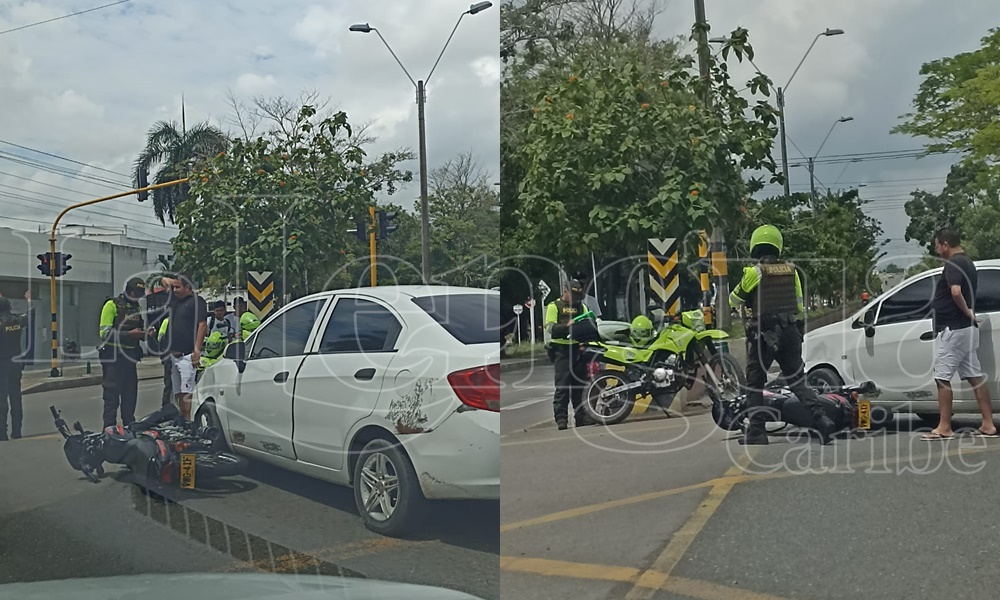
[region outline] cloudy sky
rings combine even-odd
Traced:
[[[855,120],[838,125],[821,151],[824,156],[921,148],[923,141],[888,132],[909,109],[920,81],[919,70],[922,63],[977,48],[990,27],[1000,26],[1000,3],[993,0],[963,0],[956,2],[929,0],[705,0],[713,36],[722,36],[739,26],[747,28],[756,54],[754,62],[778,85],[784,85],[817,34],[828,28],[845,30],[845,35],[820,38],[790,86],[786,95],[786,123],[789,138],[807,155],[815,155],[833,123],[841,116],[851,116]],[[870,215],[881,219],[887,237],[894,241],[886,248],[898,264],[913,262],[923,250],[903,241],[907,218],[901,206],[915,188],[940,191],[954,157],[940,156],[921,159],[867,161],[848,164],[816,165],[816,180],[834,189],[863,184],[862,197],[871,198]],[[661,36],[688,35],[694,17],[693,0],[663,0],[659,26]],[[790,169],[791,191],[809,191],[809,177],[806,168]],[[803,156],[793,145],[789,144],[790,165]],[[734,70],[742,82],[752,70]],[[769,187],[765,193],[780,193],[781,186]]]
[[[228,123],[227,90],[246,100],[256,95],[297,97],[302,91],[315,90],[347,113],[352,123],[373,122],[370,131],[379,137],[370,154],[402,147],[417,148],[417,123],[414,88],[375,34],[349,33],[351,23],[367,22],[380,30],[415,80],[426,77],[460,14],[470,7],[467,0],[200,0],[133,0],[105,9],[0,35],[0,211],[5,226],[33,230],[53,217],[65,205],[127,189],[131,164],[143,146],[146,131],[157,120],[180,120],[183,93],[188,123],[207,120],[220,126]],[[433,168],[462,152],[473,151],[491,177],[499,172],[499,7],[465,17],[428,85],[427,120],[428,163]],[[155,222],[150,206],[130,200],[114,201],[114,208],[76,212],[68,222],[127,227],[136,236],[158,239],[170,238],[174,231]],[[0,32],[106,4],[114,0],[0,0]],[[420,190],[416,181],[395,197],[406,206],[417,199]],[[418,163],[407,164],[417,177]]]

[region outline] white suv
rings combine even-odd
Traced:
[[[936,388],[932,375],[934,352],[934,337],[930,312],[935,286],[942,270],[938,268],[911,277],[884,294],[873,299],[861,310],[847,319],[810,332],[805,336],[804,357],[810,383],[818,387],[873,381],[880,392],[873,399],[873,408],[881,407],[884,411],[874,410],[873,419],[890,417],[894,412],[912,412],[936,424],[938,410]],[[1000,368],[993,332],[1000,330],[1000,260],[977,261],[978,281],[975,309],[980,320],[981,338],[979,353],[995,413],[1000,407],[1000,387],[997,376]],[[979,413],[973,392],[967,383],[955,379],[954,384],[954,413]]]

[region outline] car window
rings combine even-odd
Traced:
[[[1000,270],[994,269],[987,269],[978,271],[978,283],[974,309],[977,313],[1000,312]]]
[[[413,302],[427,313],[452,336],[464,345],[487,344],[497,344],[501,339],[500,308],[499,294],[470,293],[468,294],[445,294],[415,298]]]
[[[922,320],[931,318],[931,307],[937,276],[932,276],[921,279],[897,291],[882,302],[876,325],[881,325]]]
[[[319,349],[319,353],[359,353],[388,351],[394,348],[402,327],[395,315],[386,308],[372,301],[355,298],[340,298],[337,302],[324,332]]]
[[[303,354],[310,334],[322,308],[327,300],[322,299],[304,303],[287,310],[279,315],[271,322],[255,331],[250,359],[294,356]]]

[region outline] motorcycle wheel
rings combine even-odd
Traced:
[[[719,353],[712,358],[708,366],[714,370],[718,370],[721,374],[719,378],[723,386],[721,392],[724,397],[736,397],[746,393],[746,383],[745,372],[742,368],[739,363],[732,355]]]
[[[249,464],[246,458],[227,452],[210,453],[206,452],[195,452],[195,474],[196,480],[202,480],[239,475],[245,472]]]
[[[601,402],[599,396],[603,391],[629,383],[628,378],[623,375],[602,373],[595,376],[588,384],[584,392],[584,410],[591,419],[600,425],[610,425],[619,423],[625,420],[634,408],[635,396],[632,390],[625,391],[614,396],[608,401],[600,406]]]

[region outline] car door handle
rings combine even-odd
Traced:
[[[281,372],[274,376],[273,381],[277,383],[283,383],[287,381],[289,376],[289,372]]]
[[[919,339],[922,341],[932,341],[935,337],[933,332],[931,330],[920,335]]]
[[[375,375],[376,371],[374,368],[368,368],[366,369],[362,369],[356,372],[354,376],[357,380],[368,381],[372,380]]]

